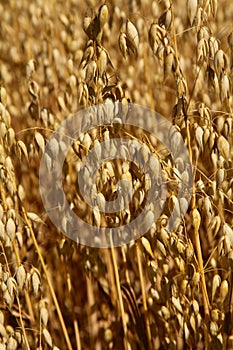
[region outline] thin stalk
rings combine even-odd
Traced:
[[[75,318],[74,323],[75,336],[76,340],[77,350],[81,350],[81,342],[79,329],[78,324],[77,318],[76,320]]]
[[[174,13],[173,4],[172,0],[170,0],[171,15],[172,17],[171,22],[172,28],[172,32],[174,44],[175,58],[176,56],[177,65],[179,64],[178,55],[178,50],[177,45],[176,34],[174,22]]]
[[[72,346],[64,320],[62,314],[53,286],[47,269],[42,255],[38,244],[30,221],[27,216],[27,214],[23,206],[21,207],[23,213],[24,219],[29,229],[33,243],[37,252],[42,268],[44,272],[53,301],[56,309],[63,333],[64,335],[68,350],[72,350]]]
[[[111,300],[114,306],[115,304],[116,306],[117,296],[117,292],[116,285],[114,277],[114,272],[113,265],[109,249],[105,249],[106,261],[106,267],[107,265],[109,279],[110,285]]]
[[[125,247],[123,246],[122,245],[121,249],[123,260],[123,261],[126,267],[126,258]],[[125,275],[126,281],[129,285],[130,283],[129,272],[127,268],[125,268]]]
[[[22,313],[21,306],[18,296],[17,292],[16,295],[16,297],[19,310],[19,313],[20,323],[22,327],[24,338],[26,346],[26,349],[29,350],[30,350],[30,348],[27,338],[25,329],[22,318]]]
[[[201,289],[202,293],[203,302],[204,310],[205,320],[206,324],[209,320],[210,316],[210,304],[207,290],[204,272],[203,258],[202,253],[200,238],[199,233],[199,229],[198,225],[194,225],[194,245],[196,252],[198,266],[198,270],[200,274]],[[204,324],[204,330],[205,344],[206,348],[209,342],[209,336],[208,331],[206,326]],[[196,198],[194,193],[192,200],[192,210],[194,210],[196,206]]]
[[[111,239],[111,252],[113,264],[114,271],[116,284],[118,297],[120,314],[121,314],[122,323],[124,335],[124,348],[125,350],[129,350],[130,349],[128,341],[127,328],[127,323],[125,315],[124,308],[123,299],[120,285],[120,281],[117,263],[115,253],[115,249],[113,246],[112,242],[112,238],[110,235]]]
[[[93,284],[91,276],[86,278],[87,284],[87,290],[88,306],[89,304],[88,311],[88,320],[89,332],[91,344],[91,348],[95,348],[96,350],[100,350],[100,346],[99,342],[95,342],[96,335],[98,334],[98,322],[96,313],[94,313],[92,312],[92,308],[95,303],[95,300],[93,288]]]
[[[40,329],[39,334],[39,350],[43,350],[42,347],[42,320],[41,313],[40,311],[39,326],[39,331]]]
[[[135,243],[136,249],[136,254],[139,272],[139,274],[141,289],[142,295],[143,307],[145,315],[146,329],[148,341],[148,344],[149,350],[152,350],[151,337],[150,323],[148,315],[147,301],[146,298],[145,284],[143,276],[143,271],[142,266],[140,249],[138,244],[137,242]]]
[[[203,260],[202,255],[201,245],[200,241],[199,232],[194,229],[194,240],[197,256],[198,267],[199,269],[201,280],[201,285],[203,298],[204,310],[206,320],[210,319],[209,318],[209,314],[210,304],[208,295],[207,290],[204,272]]]
[[[62,259],[65,267],[66,275],[67,286],[69,294],[69,298],[72,300],[75,300],[74,296],[73,287],[72,289],[71,275],[68,270],[69,266],[70,268],[70,265],[65,263],[65,258],[62,254],[61,257],[61,261]],[[74,315],[73,323],[75,335],[76,344],[77,350],[81,350],[81,343],[79,330],[78,323],[78,322]],[[67,267],[68,265],[68,268]]]

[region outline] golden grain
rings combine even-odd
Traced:
[[[216,0],[207,1],[183,0],[178,5],[168,1],[130,1],[119,6],[114,1],[97,5],[92,1],[84,1],[77,5],[74,1],[30,4],[20,1],[0,4],[1,32],[0,85],[0,250],[1,254],[0,275],[2,303],[0,310],[1,348],[8,349],[41,347],[57,349],[56,344],[62,349],[105,349],[213,348],[230,349],[232,345],[232,329],[227,325],[232,317],[232,250],[233,246],[232,135],[232,85],[233,41],[231,13],[232,5],[229,0],[222,4]],[[104,103],[104,109],[94,109],[82,120],[82,133],[67,156],[63,171],[63,185],[71,208],[90,224],[100,227],[106,225],[121,226],[134,220],[147,203],[149,190],[156,184],[156,190],[139,228],[149,230],[136,246],[133,242],[122,249],[98,250],[73,243],[62,235],[49,220],[42,206],[38,186],[38,169],[41,155],[51,134],[67,116],[89,106]],[[171,155],[156,141],[142,130],[124,129],[123,124],[130,112],[129,101],[150,107],[162,114],[176,125],[169,135],[170,146],[178,153],[180,144],[179,131],[186,144],[194,167],[191,204],[187,201],[185,184],[191,178],[180,154],[176,170]],[[99,169],[96,184],[92,184],[90,167],[84,168],[83,174],[90,185],[94,210],[88,207],[81,196],[77,181],[77,175],[83,161],[94,146],[97,160],[106,154],[123,159],[107,160]],[[124,207],[125,199],[119,198],[124,209],[114,214],[104,215],[106,201],[111,201],[124,192],[132,194],[132,201]],[[62,140],[53,142],[45,157],[48,175],[53,172],[53,157],[58,157],[65,144]],[[113,142],[114,136],[138,139],[141,148],[133,144],[128,148],[123,144],[119,147]],[[173,231],[167,227],[171,212],[185,216],[175,222]],[[159,197],[162,184],[167,186],[166,200]],[[89,127],[93,122],[108,125],[90,131]],[[147,125],[147,116],[136,116],[141,125]],[[163,210],[156,222],[154,212],[164,205]],[[64,216],[62,226],[69,229],[69,218]],[[128,161],[129,152],[139,166]],[[126,300],[122,300],[121,293],[127,294]],[[178,198],[178,190],[182,191],[182,198]],[[101,149],[100,144],[104,139],[105,147]],[[117,188],[119,180],[126,180]],[[133,234],[126,229],[124,235]],[[99,244],[100,238],[96,236],[95,241]]]

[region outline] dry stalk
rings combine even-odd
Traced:
[[[124,349],[126,350],[130,349],[128,341],[127,321],[126,320],[125,314],[123,301],[121,289],[120,285],[120,281],[117,263],[115,251],[116,249],[113,247],[111,247],[111,253],[113,265],[115,279],[118,297],[119,307],[119,312],[120,312],[123,329],[124,335],[123,344],[124,342]]]
[[[62,331],[64,335],[68,350],[72,350],[72,347],[71,342],[69,338],[68,332],[66,327],[58,301],[47,269],[45,263],[35,236],[31,223],[27,216],[27,213],[23,206],[21,208],[25,222],[28,227],[30,231],[31,237],[37,253],[43,270],[48,284],[55,307],[58,314],[58,317],[61,325]]]
[[[194,206],[193,209],[193,215],[194,237],[194,245],[196,249],[198,267],[201,277],[201,285],[203,298],[205,317],[206,321],[210,320],[209,319],[210,311],[209,313],[210,308],[210,304],[207,290],[206,286],[206,282],[205,278],[203,261],[202,254],[200,239],[199,235],[200,221],[200,215],[198,211]],[[195,200],[194,198],[192,205],[196,205],[195,204]]]
[[[75,336],[76,340],[77,350],[81,350],[82,349],[81,344],[80,334],[78,324],[77,318],[76,320],[75,318],[74,323]]]
[[[98,332],[98,325],[97,318],[96,314],[92,312],[92,307],[94,306],[95,300],[93,289],[93,285],[92,278],[88,277],[87,278],[86,282],[87,286],[87,295],[89,307],[88,308],[88,313],[89,331],[90,337],[91,347],[95,347],[99,350],[100,346],[100,344],[96,343],[95,345],[95,337],[97,336]]]
[[[145,286],[145,281],[143,275],[143,271],[141,258],[141,254],[139,246],[137,242],[135,244],[136,251],[136,255],[139,273],[140,283],[142,296],[144,315],[145,317],[146,329],[148,341],[148,344],[149,350],[153,349],[152,348],[151,333],[150,326],[150,322],[148,313],[147,302]]]
[[[112,257],[111,253],[109,249],[107,249],[105,250],[106,260],[106,264],[108,268],[108,272],[110,288],[111,298],[113,304],[116,305],[117,301],[117,290],[115,280],[115,276],[113,264],[112,260],[111,256]]]
[[[55,343],[71,350],[73,343],[79,349],[95,348],[110,350],[124,346],[124,349],[146,348],[165,349],[229,349],[233,347],[232,306],[233,192],[232,188],[233,168],[232,64],[233,60],[232,1],[228,0],[223,4],[217,0],[182,0],[177,5],[173,0],[151,1],[129,1],[129,8],[115,0],[95,6],[93,1],[86,0],[76,5],[75,1],[27,3],[23,0],[0,3],[1,34],[0,39],[0,180],[1,184],[0,219],[0,291],[1,300],[0,317],[1,349],[33,348],[58,350]],[[143,165],[150,165],[149,179],[128,162],[112,161],[102,167],[98,178],[96,202],[102,204],[116,197],[117,183],[121,176],[131,180],[135,193],[129,206],[115,216],[91,211],[81,199],[77,177],[81,164],[93,146],[117,134],[117,128],[103,126],[92,132],[85,132],[69,154],[63,167],[64,187],[68,201],[76,214],[100,225],[118,225],[130,222],[146,202],[149,182],[156,182],[159,190],[163,181],[167,187],[166,203],[158,197],[152,205],[156,207],[164,204],[164,210],[138,245],[96,251],[77,245],[69,252],[70,244],[49,220],[42,224],[41,215],[42,209],[38,185],[38,171],[40,160],[49,137],[66,117],[86,107],[108,102],[121,101],[127,114],[128,100],[155,110],[172,122],[181,134],[194,167],[191,206],[183,197],[179,203],[177,178],[186,180],[188,176],[181,154],[179,158],[179,174],[175,171],[172,157],[157,140],[140,130],[119,128],[119,135],[143,143],[142,155],[132,149],[135,159],[143,159]],[[174,208],[178,216],[184,211],[183,220],[172,230],[168,230],[166,225]],[[138,116],[142,125],[149,126],[146,116]],[[48,312],[50,301],[55,307],[56,319],[54,312]],[[51,158],[47,157],[47,166],[50,173]],[[78,279],[74,266],[78,265],[80,269]],[[147,153],[148,148],[153,154],[149,161]],[[176,145],[175,139],[171,135],[171,145]],[[87,128],[92,117],[84,122]],[[64,294],[67,299],[63,311]],[[129,150],[123,150],[123,159]],[[142,300],[141,309],[137,299]],[[182,195],[187,192],[182,186]]]

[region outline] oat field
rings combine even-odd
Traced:
[[[96,350],[118,349],[130,350],[233,349],[233,95],[233,2],[229,0],[109,0],[103,1],[79,0],[0,0],[0,286],[0,350],[30,349],[35,350],[59,349]],[[94,227],[125,227],[140,214],[148,198],[148,187],[156,182],[158,195],[149,207],[165,205],[156,221],[149,210],[141,225],[152,223],[146,233],[135,241],[117,247],[97,248],[69,239],[52,221],[42,202],[39,186],[39,167],[48,140],[66,118],[85,108],[103,104],[108,114],[113,105],[121,107],[121,112],[127,114],[130,104],[138,104],[160,113],[182,137],[192,165],[191,199],[178,200],[178,178],[184,182],[190,178],[181,154],[179,161],[181,171],[177,176],[171,155],[142,128],[125,128],[121,120],[84,131],[79,140],[75,140],[66,158],[62,169],[64,190],[72,210],[81,218]],[[146,175],[131,162],[122,158],[105,162],[99,172],[98,183],[93,186],[98,193],[94,201],[101,207],[105,200],[112,201],[117,194],[117,183],[120,177],[131,183],[134,194],[127,208],[110,215],[89,206],[84,201],[77,182],[77,172],[89,151],[100,142],[127,135],[128,139],[137,140],[142,146],[141,160],[150,167],[150,175]],[[180,219],[170,230],[167,225],[173,210]],[[167,187],[166,202],[159,197],[159,190],[163,182]],[[46,160],[47,176],[53,176],[51,159],[48,153]],[[57,142],[52,149],[54,155],[61,147]],[[66,218],[61,222],[66,228],[70,221]],[[175,145],[176,139],[171,134],[171,144]],[[146,114],[140,120],[147,125]]]

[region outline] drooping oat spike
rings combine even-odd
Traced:
[[[157,25],[154,23],[152,23],[149,30],[148,35],[149,43],[152,50],[155,55],[158,47],[158,41],[157,43],[158,37],[158,32]]]
[[[127,41],[128,45],[132,52],[136,55],[138,50],[139,44],[139,35],[137,30],[133,23],[131,21],[127,20],[126,29],[126,33]]]
[[[203,137],[204,131],[202,127],[198,126],[195,131],[195,135],[196,139],[197,142],[199,147],[200,147],[201,151],[203,150]]]
[[[214,37],[211,36],[208,40],[209,50],[210,55],[211,59],[214,59],[214,57],[219,48],[219,44],[218,40]]]
[[[8,291],[11,297],[13,297],[13,294],[16,289],[17,284],[16,280],[12,277],[8,277],[8,278],[6,283]]]
[[[86,17],[84,20],[83,27],[85,32],[89,38],[90,39],[95,41],[99,41],[99,36],[101,36],[102,31],[100,27],[99,17],[97,16],[93,19],[88,18],[90,17]]]
[[[182,305],[181,307],[180,299],[173,296],[172,297],[172,302],[176,309],[182,314],[183,312]]]
[[[0,101],[5,107],[7,103],[7,94],[6,89],[2,86],[0,84]]]
[[[110,343],[111,342],[113,338],[113,334],[111,330],[111,328],[110,330],[109,328],[105,330],[104,334],[104,338],[106,343]]]
[[[150,243],[147,238],[143,237],[142,237],[141,241],[143,246],[144,247],[146,251],[153,260],[154,258],[154,256]]]
[[[41,319],[44,326],[46,327],[48,322],[48,312],[46,307],[42,307],[40,311],[41,313]]]
[[[156,241],[156,246],[160,253],[162,253],[163,256],[166,256],[167,255],[167,251],[163,243],[159,240]]]
[[[92,40],[89,40],[88,43],[88,45],[85,51],[84,52],[80,65],[83,67],[85,67],[88,62],[93,58],[94,54],[94,45]]]
[[[225,170],[223,168],[219,168],[217,171],[216,176],[216,182],[218,187],[221,187],[221,185],[223,182],[225,178]]]
[[[229,160],[230,152],[230,145],[227,139],[222,135],[218,138],[217,143],[217,147],[219,151],[227,162]]]
[[[198,43],[197,48],[197,61],[204,60],[207,58],[208,50],[208,44],[206,40],[207,39],[202,38]]]
[[[7,350],[16,350],[18,346],[18,344],[16,340],[13,336],[10,336],[7,343]]]
[[[229,288],[227,280],[223,280],[220,286],[220,290],[219,297],[221,303],[223,303],[227,296],[229,291]]]
[[[127,44],[126,35],[125,33],[121,33],[119,37],[118,43],[119,43],[120,50],[124,58],[126,59],[128,53],[128,49]]]
[[[192,212],[192,220],[193,226],[195,230],[196,231],[198,232],[200,227],[201,221],[201,216],[199,212],[195,207]]]
[[[175,195],[174,194],[169,198],[168,205],[170,212],[174,212],[178,218],[179,216],[180,218],[180,210],[179,201]]]
[[[106,203],[104,195],[102,193],[98,193],[96,197],[96,203],[98,207],[99,211],[104,212],[105,212],[105,203]]]
[[[99,10],[98,16],[100,25],[100,26],[101,31],[106,23],[107,23],[108,19],[109,11],[108,13],[108,8],[106,4],[105,4],[101,6]]]
[[[93,208],[93,223],[96,227],[100,227],[101,225],[101,215],[98,207],[97,206]]]
[[[105,50],[100,48],[99,51],[98,55],[97,66],[100,78],[101,77],[102,77],[106,71],[106,69],[108,61],[108,57],[105,51]]]
[[[219,331],[217,323],[213,321],[211,321],[210,324],[210,334],[213,336],[217,336],[217,335]]]
[[[210,34],[210,29],[206,26],[201,26],[201,27],[198,32],[197,35],[197,40],[199,41],[204,38],[204,39],[208,40],[210,36],[211,32]]]
[[[170,73],[171,73],[174,60],[174,56],[172,51],[168,49],[165,49],[164,52],[164,82],[166,81]]]
[[[58,96],[57,100],[58,104],[62,111],[67,112],[68,112],[68,107],[67,109],[66,103],[63,97],[62,96]]]
[[[6,134],[6,139],[9,147],[10,149],[15,142],[15,132],[13,128],[9,128]]]
[[[77,79],[75,75],[73,74],[71,75],[70,76],[68,82],[68,84],[71,90],[71,92],[73,95],[75,91],[76,93],[77,83]]]
[[[172,17],[171,7],[169,7],[169,8],[165,10],[159,18],[158,21],[159,26],[163,27],[167,30],[169,30],[171,25]]]
[[[32,274],[31,278],[32,282],[33,291],[36,295],[38,293],[40,285],[40,279],[37,272],[35,270]]]
[[[214,17],[216,17],[216,15],[218,7],[218,0],[211,0],[210,3],[211,11]]]
[[[26,75],[27,79],[31,79],[33,76],[36,70],[36,64],[35,60],[32,59],[28,61],[26,68]]]
[[[83,145],[86,151],[87,154],[92,144],[92,140],[90,135],[87,133],[86,132],[82,141],[82,145]]]
[[[20,290],[22,289],[26,280],[26,273],[23,265],[20,265],[17,270],[16,273],[16,277],[17,285],[18,285]]]
[[[86,71],[86,82],[89,84],[93,81],[96,76],[97,66],[95,61],[91,61],[87,64]]]
[[[220,79],[220,98],[222,102],[229,99],[230,97],[230,80],[227,74],[225,73],[223,73]]]
[[[30,95],[31,95],[33,99],[37,100],[39,97],[39,93],[40,91],[39,86],[36,82],[32,80],[32,81],[29,82],[28,87],[28,91]]]
[[[37,144],[41,150],[43,152],[44,152],[45,146],[45,141],[43,136],[38,132],[36,132],[35,135],[35,139]]]
[[[91,40],[92,35],[91,34],[91,24],[92,20],[91,18],[86,16],[83,21],[83,28],[85,32]]]
[[[232,228],[226,223],[224,223],[223,228],[223,232],[224,236],[226,236],[229,240],[231,245],[233,246],[233,228]]]
[[[188,17],[191,25],[193,25],[193,24],[197,11],[198,4],[197,0],[188,0],[187,3],[187,7]]]
[[[52,347],[52,338],[49,332],[45,327],[43,330],[43,335],[46,342],[49,346],[50,347]]]
[[[215,237],[218,233],[220,229],[222,223],[221,222],[221,218],[219,216],[215,216],[212,221],[210,228],[213,232],[213,237]]]
[[[6,232],[9,237],[11,240],[12,241],[14,240],[16,231],[16,226],[14,220],[11,218],[10,217],[7,221],[6,228]]]
[[[215,69],[218,75],[219,77],[221,73],[226,70],[227,66],[227,59],[226,55],[223,50],[219,49],[215,55],[214,60]]]
[[[62,13],[61,15],[60,13],[59,19],[64,26],[68,27],[69,25],[69,20],[66,15]]]

